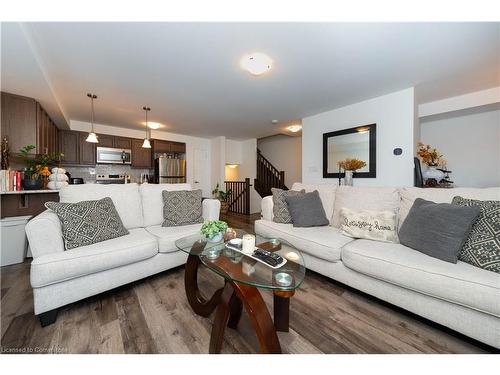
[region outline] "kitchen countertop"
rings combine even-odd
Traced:
[[[30,190],[10,191],[4,191],[0,192],[1,195],[24,194],[30,194],[49,193],[58,193],[59,191],[60,190],[41,189],[39,190]]]

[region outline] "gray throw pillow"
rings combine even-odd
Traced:
[[[180,226],[201,223],[203,222],[202,209],[202,190],[185,190],[183,191],[163,191],[162,193],[164,205],[163,214],[164,212],[164,221],[162,225],[164,227]]]
[[[464,198],[457,196],[453,199],[452,204],[469,207],[472,206],[479,207],[481,211],[479,216],[474,224],[470,233],[459,255],[459,260],[483,269],[495,272],[500,274],[500,201],[483,201]]]
[[[400,229],[399,234],[400,243],[430,256],[452,263],[457,263],[458,255],[464,244],[472,227],[480,212],[479,207],[461,207],[456,205],[445,203],[437,203],[418,198],[417,197]]]
[[[325,213],[318,191],[314,190],[313,192],[306,193],[298,195],[287,196],[285,197],[294,227],[305,227],[324,226],[329,225],[329,221]]]
[[[129,234],[128,230],[124,227],[111,198],[107,197],[102,199],[85,201],[74,203],[46,202],[45,207],[55,212],[61,223],[65,249],[68,250],[97,243]]]
[[[276,188],[271,188],[273,196],[273,221],[277,223],[281,223],[288,224],[292,223],[292,218],[290,215],[286,201],[286,197],[290,196],[294,196],[305,193],[305,190],[298,191],[288,190],[284,190]]]

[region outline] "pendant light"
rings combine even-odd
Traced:
[[[86,142],[94,143],[98,143],[97,135],[94,131],[94,99],[97,99],[97,95],[89,93],[88,92],[87,97],[89,97],[91,101],[91,131],[86,139]]]
[[[142,148],[151,148],[151,146],[148,134],[149,134],[148,119],[148,112],[152,109],[149,107],[144,106],[143,109],[145,111],[146,119],[146,123],[145,121],[146,127],[146,136],[143,143]]]

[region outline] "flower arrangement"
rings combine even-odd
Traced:
[[[343,160],[338,162],[339,167],[347,171],[355,171],[359,169],[363,168],[366,166],[366,162],[363,161],[358,159],[352,158],[347,158]]]
[[[220,234],[220,239],[222,239],[222,234],[227,230],[228,226],[226,222],[218,220],[214,220],[212,221],[208,221],[203,224],[201,229],[201,233],[208,239],[211,240],[216,239]]]
[[[33,145],[27,145],[20,149],[19,153],[21,158],[24,162],[26,166],[23,170],[24,174],[24,179],[36,180],[42,177],[47,177],[51,174],[48,167],[51,164],[55,163],[56,161],[60,161],[60,158],[65,155],[61,153],[57,153],[38,155],[28,155],[31,151],[37,148]]]
[[[432,148],[430,145],[426,145],[421,142],[418,142],[417,147],[417,153],[422,163],[430,167],[445,166],[446,162],[442,154],[440,154],[436,148]]]

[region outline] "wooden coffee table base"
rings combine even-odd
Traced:
[[[200,262],[199,257],[194,254],[190,254],[186,263],[185,278],[185,288],[188,301],[196,314],[207,317],[217,308],[211,335],[209,353],[220,353],[226,325],[231,328],[236,328],[241,317],[244,305],[258,338],[261,353],[282,353],[276,330],[288,332],[289,312],[289,299],[294,292],[274,292],[274,323],[259,291],[256,287],[235,283],[227,280],[224,288],[217,290],[211,298],[207,300],[200,293],[197,282],[197,273]]]

